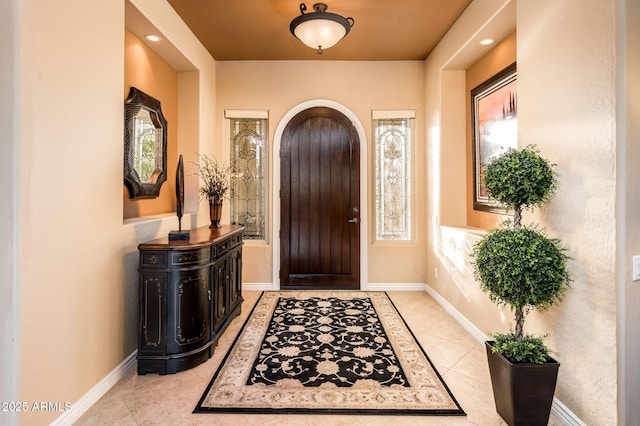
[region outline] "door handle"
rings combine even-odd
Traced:
[[[356,224],[359,223],[359,219],[357,218],[352,218],[348,220],[348,223]]]

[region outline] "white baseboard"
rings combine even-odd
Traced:
[[[425,291],[448,313],[458,322],[462,325],[464,329],[468,332],[479,342],[483,344],[485,341],[490,340],[490,338],[465,317],[452,305],[428,285],[426,283],[424,286]]]
[[[565,405],[558,399],[554,397],[554,401],[551,410],[551,414],[561,421],[564,425],[573,426],[586,426],[586,424]]]
[[[120,380],[128,374],[131,368],[135,368],[137,351],[135,351],[126,358],[106,376],[71,406],[71,410],[65,412],[53,422],[50,424],[56,426],[62,426],[71,425],[75,422],[94,404]]]
[[[451,304],[428,285],[426,283],[424,287],[426,292],[452,316],[466,330],[479,342],[482,343],[491,339],[487,336],[458,311]],[[551,409],[551,414],[553,415],[565,425],[570,426],[586,426],[586,424],[565,405],[559,399],[555,397]]]
[[[424,283],[366,283],[362,286],[362,290],[369,291],[424,291],[425,285]]]
[[[242,290],[253,291],[267,291],[274,290],[274,288],[273,284],[269,282],[267,283],[244,283],[243,281],[242,286]]]
[[[362,285],[362,290],[367,291],[424,291],[425,285],[424,283],[367,283]],[[271,283],[267,282],[268,283],[242,283],[242,290],[253,291],[262,291],[277,290],[275,286]]]

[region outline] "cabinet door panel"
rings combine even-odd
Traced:
[[[216,261],[213,267],[214,272],[213,289],[213,329],[215,333],[225,321],[227,314],[227,293],[228,271],[228,265],[227,261],[228,257],[226,256]]]
[[[140,351],[164,351],[165,344],[166,322],[165,300],[166,296],[165,281],[164,283],[165,276],[161,273],[140,273],[140,280],[140,341],[139,345]]]
[[[241,302],[241,281],[242,261],[240,249],[237,249],[231,253],[229,257],[229,279],[228,283],[229,289],[229,311],[233,311],[237,305]]]
[[[209,340],[210,334],[210,304],[211,296],[209,284],[209,274],[208,269],[177,271],[172,274],[173,288],[175,292],[173,302],[176,306],[173,311],[175,324],[170,329],[174,334],[172,341],[173,350],[169,353],[181,352],[201,346],[201,342]]]

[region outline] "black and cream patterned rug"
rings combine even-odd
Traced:
[[[271,291],[263,293],[193,412],[258,413],[422,415],[466,415],[463,411],[385,292],[336,291]]]

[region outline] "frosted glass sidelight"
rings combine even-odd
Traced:
[[[376,240],[395,240],[408,241],[412,239],[412,197],[412,156],[411,152],[413,133],[412,128],[413,118],[396,118],[390,119],[380,118],[373,120],[375,151],[375,190],[376,212]]]
[[[231,163],[232,169],[230,195],[231,223],[244,226],[244,239],[266,240],[266,193],[267,159],[266,155],[267,125],[267,119],[259,118],[229,118]]]

